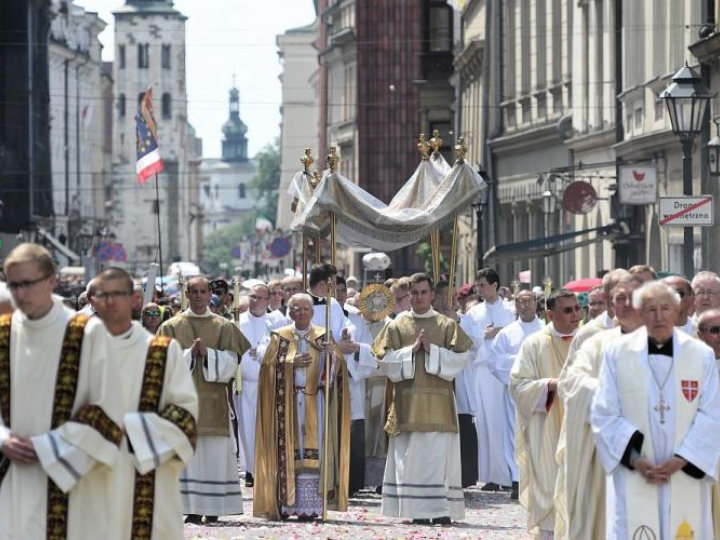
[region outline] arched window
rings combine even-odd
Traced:
[[[245,185],[244,183],[240,183],[238,186],[238,196],[240,199],[244,199],[246,196],[246,190]]]
[[[168,93],[163,93],[162,98],[162,116],[165,120],[171,118],[171,95]]]

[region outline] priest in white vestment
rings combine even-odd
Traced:
[[[476,286],[484,301],[471,309],[460,323],[474,343],[470,358],[474,363],[471,369],[474,373],[474,383],[477,407],[475,413],[478,442],[478,474],[480,482],[486,484],[482,489],[486,491],[494,491],[503,486],[510,486],[512,482],[511,470],[515,465],[513,456],[507,452],[506,438],[511,429],[511,422],[505,407],[506,387],[491,374],[490,367],[492,341],[501,329],[515,321],[515,315],[497,293],[500,282],[498,274],[492,268],[486,268],[479,271],[476,276]]]
[[[326,317],[327,311],[327,296],[329,289],[332,293],[332,289],[337,272],[336,268],[332,265],[326,263],[314,264],[309,275],[309,290],[307,291],[313,300],[314,310],[312,324],[325,328],[327,323]],[[349,328],[349,322],[346,317],[343,308],[337,300],[331,296],[330,299],[330,329],[334,340],[339,346],[343,333],[343,329]],[[349,353],[349,350],[343,350],[344,354]]]
[[[107,360],[107,335],[100,319],[72,313],[52,293],[56,283],[54,262],[45,248],[35,244],[21,244],[8,254],[3,267],[17,309],[12,316],[0,316],[0,540],[43,540],[47,538],[97,539],[99,532],[105,530],[112,511],[106,488],[110,468],[115,464],[122,435],[120,428],[122,402],[120,389],[113,383],[119,379],[119,372]]]
[[[696,321],[693,316],[695,311],[695,295],[690,282],[684,276],[668,276],[661,281],[676,291],[680,298],[680,304],[678,316],[675,326],[682,331],[693,337],[697,337]]]
[[[238,433],[240,441],[240,457],[241,467],[245,472],[245,478],[246,486],[253,487],[253,482],[255,459],[255,439],[258,393],[258,382],[262,357],[258,352],[258,347],[264,339],[269,336],[270,331],[290,324],[290,320],[277,311],[268,312],[268,308],[270,297],[269,287],[264,284],[257,284],[251,288],[248,295],[249,303],[249,310],[241,314],[239,320],[239,326],[242,333],[252,346],[242,357],[239,368],[240,377],[236,382],[235,406],[238,417]]]
[[[208,308],[211,296],[209,281],[205,277],[196,277],[188,281],[189,308],[162,324],[157,334],[175,338],[183,349],[183,357],[192,374],[198,394],[199,408],[197,425],[198,437],[195,455],[181,475],[181,494],[187,523],[199,524],[204,516],[207,524],[217,521],[218,516],[242,513],[242,495],[238,475],[236,438],[232,424],[231,383],[236,374],[239,359],[251,346],[234,323],[212,313]]]
[[[541,330],[545,324],[536,316],[537,306],[534,294],[529,290],[519,291],[515,299],[515,307],[519,319],[501,330],[495,338],[491,346],[490,369],[494,376],[507,388],[510,382],[510,373],[520,348],[527,337]],[[520,473],[515,460],[515,440],[516,410],[515,403],[507,391],[504,395],[505,412],[509,420],[509,428],[505,437],[505,450],[510,466],[512,485],[511,499],[519,499],[519,483]]]
[[[611,290],[609,298],[618,326],[598,333],[585,341],[572,360],[567,360],[558,381],[558,396],[562,401],[565,411],[556,456],[558,471],[555,493],[555,538],[559,540],[577,540],[603,538],[605,529],[606,476],[596,451],[590,421],[591,404],[598,382],[604,347],[626,334],[633,332],[643,324],[639,314],[632,304],[632,293],[644,283],[640,277],[626,273]],[[613,496],[610,490],[608,497]]]
[[[528,530],[542,540],[553,538],[555,516],[554,507],[554,496],[557,472],[555,457],[564,411],[563,404],[557,397],[557,383],[580,320],[580,311],[575,294],[565,289],[558,289],[551,293],[547,301],[547,314],[551,322],[540,331],[528,337],[523,344],[512,368],[509,389],[517,408],[516,445],[516,457],[520,472],[520,502],[527,510]]]
[[[196,421],[198,408],[197,392],[178,343],[168,338],[149,334],[138,321],[132,321],[132,303],[133,281],[123,269],[109,268],[100,273],[96,303],[97,313],[109,333],[109,360],[122,374],[117,382],[123,394],[123,440],[120,454],[107,485],[109,499],[113,508],[106,531],[105,540],[149,539],[158,540],[183,538],[183,517],[179,479],[181,469],[189,463],[193,455],[197,437]]]
[[[459,437],[452,380],[464,366],[471,343],[469,339],[455,321],[437,313],[431,307],[434,294],[432,278],[424,274],[414,274],[411,278],[411,311],[400,315],[385,327],[373,343],[373,353],[379,360],[379,365],[393,384],[393,398],[385,429],[390,437],[382,496],[382,514],[389,517],[410,518],[417,524],[447,524],[464,517],[464,498],[461,480]]]
[[[645,327],[610,344],[605,350],[598,388],[592,406],[592,427],[603,468],[612,476],[615,496],[613,507],[608,509],[606,538],[625,539],[644,534],[643,538],[713,538],[710,487],[717,480],[720,455],[720,389],[714,355],[710,347],[674,328],[681,300],[676,292],[663,283],[651,282],[634,292],[633,303],[640,311]]]

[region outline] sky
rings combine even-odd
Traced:
[[[240,116],[248,127],[248,155],[253,156],[263,147],[280,134],[281,85],[278,78],[282,70],[277,52],[276,37],[288,29],[308,25],[315,19],[313,0],[175,0],[174,7],[189,18],[186,22],[186,60],[189,121],[203,140],[203,155],[207,158],[220,157],[222,136],[221,127],[228,117],[228,93],[235,76],[240,95]],[[75,0],[75,4],[98,13],[109,26],[99,35],[103,46],[103,60],[114,60],[114,32],[112,11],[123,4],[123,0]]]

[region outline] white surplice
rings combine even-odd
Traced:
[[[677,454],[702,471],[706,475],[701,481],[701,525],[703,530],[695,530],[695,538],[713,538],[710,500],[710,483],[717,481],[720,452],[720,386],[713,352],[707,346],[676,329],[673,333],[673,358],[664,355],[648,354],[647,331],[643,328],[634,333],[617,340],[608,346],[604,352],[599,384],[593,400],[591,418],[597,449],[605,471],[612,476],[615,495],[613,507],[607,509],[607,528],[606,535],[608,539],[627,539],[629,534],[627,509],[626,486],[628,475],[638,475],[638,471],[630,471],[621,461],[633,434],[640,430],[624,417],[622,399],[619,389],[618,363],[628,361],[628,350],[637,351],[636,356],[646,372],[647,403],[650,433],[644,433],[643,448],[651,444],[654,454],[654,463],[658,464]],[[697,413],[683,440],[676,445],[676,399],[679,394],[675,374],[680,356],[685,354],[702,360],[702,378],[699,382]],[[670,529],[671,508],[670,501],[670,484],[659,485],[658,509],[662,539],[676,536]],[[663,425],[660,421],[660,415],[654,408],[660,403],[661,393],[665,404],[670,407]],[[667,376],[669,381],[661,392],[660,387]],[[686,475],[684,471],[677,471],[676,475]]]
[[[389,438],[386,467],[383,481],[382,512],[383,516],[417,519],[426,519],[449,517],[453,520],[463,519],[465,510],[463,489],[461,483],[461,465],[459,432],[403,432]],[[467,363],[468,352],[459,353],[432,344],[430,352],[425,355],[425,369],[428,374],[435,375],[449,381],[453,380]],[[412,345],[396,351],[389,349],[379,367],[393,383],[414,378],[414,365]],[[422,315],[411,311],[409,316],[420,318],[436,316],[432,309]]]
[[[240,363],[241,382],[240,395],[236,392],[234,397],[238,420],[238,433],[240,441],[240,465],[243,470],[254,474],[255,458],[255,435],[258,392],[258,382],[262,358],[259,354],[253,357],[248,350],[243,356]],[[285,326],[292,323],[277,310],[269,313],[264,313],[259,317],[254,316],[249,310],[240,315],[239,324],[240,330],[249,342],[251,347],[257,348],[272,330]]]
[[[330,328],[333,338],[337,343],[342,337],[342,332],[344,328],[349,328],[350,324],[343,311],[342,307],[335,298],[331,297],[330,320]],[[312,324],[325,328],[327,323],[326,318],[326,297],[321,298],[309,293],[313,300],[314,306]]]
[[[490,349],[489,362],[489,368],[492,373],[504,386],[506,390],[504,397],[505,412],[508,429],[506,431],[504,443],[505,447],[504,455],[511,472],[511,480],[515,482],[519,481],[519,472],[515,458],[515,437],[516,409],[514,401],[507,390],[509,385],[510,375],[515,359],[525,339],[543,328],[544,323],[536,317],[533,321],[526,323],[519,319],[505,327],[500,331],[493,341]]]
[[[118,336],[110,336],[109,360],[119,368],[122,374],[118,382],[123,392],[124,429],[126,433],[118,460],[112,472],[112,479],[108,484],[108,492],[113,508],[109,525],[105,530],[108,539],[126,540],[132,537],[132,526],[135,478],[136,471],[142,474],[155,471],[154,509],[152,523],[152,538],[156,540],[183,538],[183,515],[179,482],[180,472],[193,456],[194,449],[186,434],[176,425],[159,415],[169,405],[181,408],[196,419],[198,412],[198,397],[191,375],[182,357],[182,351],[178,343],[173,340],[168,348],[162,393],[157,412],[138,412],[148,349],[155,336],[148,333],[136,320],[128,333]],[[129,451],[128,441],[132,444],[133,452]]]
[[[460,325],[474,342],[474,347],[470,350],[473,363],[475,398],[474,409],[478,441],[479,480],[483,483],[491,482],[500,485],[510,485],[512,481],[510,464],[506,458],[506,438],[510,430],[510,424],[505,409],[507,388],[492,375],[489,367],[492,341],[484,339],[484,331],[489,324],[501,329],[515,321],[515,313],[499,298],[493,303],[485,301],[473,307],[461,320]]]
[[[181,491],[184,513],[188,514],[217,516],[243,514],[242,496],[239,480],[236,453],[236,440],[231,418],[227,418],[230,436],[199,435],[194,456],[181,475]],[[202,365],[202,374],[206,381],[217,383],[228,383],[235,377],[239,359],[234,352],[218,350],[207,347],[207,357],[213,359]],[[191,373],[194,368],[195,359],[191,348],[183,349],[183,357]],[[215,316],[209,309],[202,315],[191,313],[196,317],[211,317]]]
[[[112,509],[107,498],[106,484],[110,470],[117,458],[118,448],[89,426],[70,421],[51,431],[51,421],[60,353],[67,324],[75,314],[64,307],[60,300],[54,299],[51,311],[40,319],[31,320],[18,310],[13,314],[10,344],[11,408],[10,427],[0,418],[0,447],[11,434],[32,438],[39,461],[33,464],[11,464],[0,488],[0,540],[38,540],[46,538],[48,475],[65,492],[69,492],[67,535],[73,539],[98,539],[98,531],[105,530]],[[100,320],[94,316],[88,322],[84,331],[73,414],[86,405],[98,405],[119,427],[122,407],[121,394],[115,383],[119,377],[117,370],[107,362],[107,334]],[[0,463],[6,457],[0,453]]]

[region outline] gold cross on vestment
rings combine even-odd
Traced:
[[[663,424],[665,423],[665,412],[670,410],[670,406],[665,405],[662,395],[660,401],[654,408],[655,411],[659,412],[660,416],[660,423]]]

